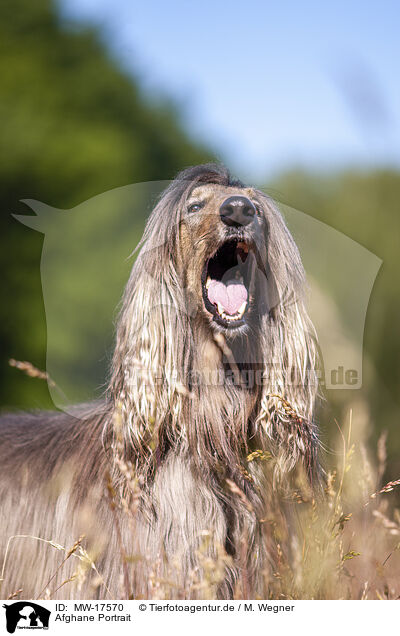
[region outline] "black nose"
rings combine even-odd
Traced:
[[[227,225],[236,227],[245,226],[253,221],[256,211],[255,207],[248,198],[241,196],[231,196],[223,202],[220,208],[220,214],[222,221]]]

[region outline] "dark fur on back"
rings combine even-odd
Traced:
[[[123,298],[108,389],[103,402],[76,407],[76,414],[50,413],[4,415],[0,427],[0,569],[4,558],[4,579],[0,592],[3,598],[22,587],[24,598],[48,595],[55,598],[121,597],[125,596],[195,598],[268,595],[268,578],[274,559],[271,525],[264,522],[268,513],[286,514],[278,496],[279,489],[300,466],[312,483],[318,480],[317,439],[313,416],[317,385],[315,375],[316,352],[313,330],[304,307],[304,274],[298,250],[278,211],[268,196],[233,179],[224,167],[210,164],[191,168],[180,174],[163,194],[149,218]],[[204,265],[228,234],[217,211],[223,199],[233,194],[247,195],[257,207],[257,232],[243,238],[252,242],[258,266],[254,276],[254,299],[246,324],[235,332],[221,330],[204,307],[200,282]],[[186,212],[194,191],[204,198],[204,208],[195,218]],[[261,372],[262,381],[247,384],[237,380],[243,371]],[[67,551],[81,535],[86,535],[60,569]],[[208,381],[217,371],[220,382]],[[210,575],[209,560],[215,565]]]

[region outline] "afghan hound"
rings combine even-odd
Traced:
[[[313,415],[317,389],[315,336],[304,305],[305,277],[298,249],[273,201],[261,191],[244,185],[220,165],[209,164],[185,169],[162,194],[148,220],[122,301],[108,386],[103,401],[76,407],[76,413],[45,412],[4,415],[1,420],[0,474],[1,526],[0,560],[2,598],[18,593],[25,598],[198,598],[267,597],[268,579],[274,567],[273,543],[274,525],[267,520],[271,510],[285,508],[277,499],[282,487],[300,467],[311,484],[318,482],[317,433]]]

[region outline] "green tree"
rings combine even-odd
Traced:
[[[170,178],[183,167],[209,159],[211,154],[190,139],[179,123],[179,115],[168,102],[153,104],[145,99],[135,78],[123,72],[107,50],[96,31],[63,23],[52,0],[3,0],[0,6],[0,194],[2,246],[0,255],[2,279],[0,319],[0,346],[2,352],[0,370],[0,403],[7,406],[36,407],[50,404],[45,384],[25,377],[16,370],[8,367],[8,357],[28,360],[42,369],[45,365],[45,318],[41,294],[39,264],[43,236],[24,227],[11,217],[12,212],[29,213],[19,199],[34,198],[59,208],[69,208],[100,192],[133,182]]]

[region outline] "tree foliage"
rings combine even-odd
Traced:
[[[8,357],[27,360],[41,368],[45,368],[45,318],[41,294],[39,264],[43,236],[22,226],[10,216],[16,212],[29,213],[20,200],[26,198],[37,199],[59,208],[69,208],[100,192],[133,182],[171,178],[181,168],[210,158],[210,153],[191,140],[180,124],[179,115],[168,102],[153,104],[144,97],[135,78],[124,73],[110,54],[96,31],[63,23],[52,0],[2,0],[0,7],[0,149],[0,177],[2,302],[0,312],[0,344],[2,352],[0,371],[0,401],[7,406],[35,407],[50,404],[44,383],[27,378],[16,370],[8,368]]]

